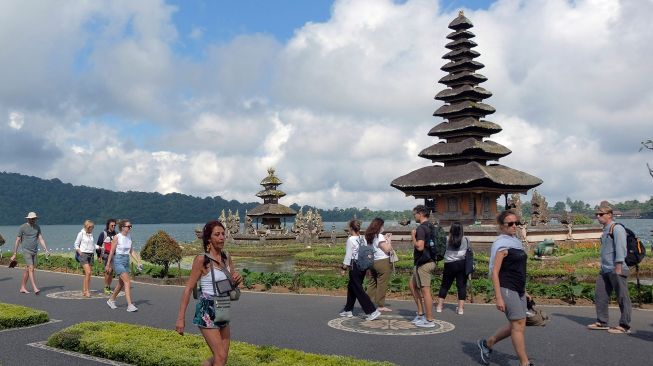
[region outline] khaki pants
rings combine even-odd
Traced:
[[[366,292],[375,305],[379,307],[385,307],[385,302],[386,294],[392,271],[392,266],[388,257],[387,259],[375,260],[373,266],[370,270],[370,274],[367,291]]]

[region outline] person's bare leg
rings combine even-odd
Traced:
[[[493,335],[486,339],[487,345],[491,349],[495,344],[511,335],[511,324],[509,323],[497,329]]]
[[[124,285],[124,289],[126,298],[128,305],[132,305],[131,292],[129,275],[125,272],[124,272],[122,273],[121,273],[120,277]]]
[[[444,303],[445,298],[438,297],[437,300],[437,309],[440,311],[442,311]]]
[[[83,267],[84,271],[83,288],[83,296],[89,297],[90,295],[90,287],[91,273],[91,269],[89,264],[84,264]]]
[[[409,283],[409,288],[416,304],[418,314],[424,314],[423,306],[420,294],[416,284],[412,279]]]
[[[526,352],[525,339],[525,319],[520,319],[518,320],[511,320],[511,331],[510,335],[512,340],[513,346],[520,361],[520,365],[529,365],[529,360]]]
[[[124,286],[123,281],[121,277],[119,277],[119,280],[110,298],[111,301],[115,301],[118,295]]]
[[[20,292],[25,293],[29,293],[29,292],[26,288],[27,283],[29,275],[29,269],[28,271],[29,266],[27,266],[24,271],[23,274],[21,282]]]
[[[30,282],[32,286],[34,293],[36,294],[41,291],[37,288],[35,281],[35,266],[29,266],[28,269],[28,273]]]
[[[224,366],[227,360],[229,347],[229,340],[230,334],[229,326],[220,330],[214,329],[199,328],[207,344],[213,353],[213,357],[203,363],[203,365],[220,366]]]

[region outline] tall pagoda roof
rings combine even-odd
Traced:
[[[512,153],[509,149],[502,145],[491,141],[481,141],[474,138],[468,138],[459,142],[451,142],[447,143],[441,142],[433,145],[421,151],[418,155],[420,157],[430,159],[434,162],[442,162],[452,160],[461,160],[461,158],[469,159],[473,158],[485,160],[498,160],[498,158],[503,157]]]
[[[286,193],[282,191],[273,189],[268,189],[260,191],[256,194],[256,196],[261,198],[270,197],[275,197],[279,198],[283,197],[287,194]]]
[[[281,180],[275,175],[275,169],[273,168],[268,168],[268,176],[261,181],[260,184],[264,186],[267,185],[278,185],[276,186],[283,184]]]
[[[390,185],[402,191],[407,195],[412,195],[417,198],[431,196],[435,193],[441,193],[449,191],[467,191],[471,192],[478,191],[517,192],[526,193],[528,189],[541,184],[542,180],[529,174],[499,164],[485,165],[473,161],[463,165],[445,166],[434,165],[421,168],[393,180]]]
[[[290,216],[294,216],[298,213],[290,208],[281,204],[275,203],[268,203],[266,204],[262,204],[248,211],[247,215],[256,217],[258,216],[277,217]]]
[[[493,122],[468,117],[463,119],[451,121],[445,121],[435,126],[429,131],[428,135],[433,136],[437,136],[441,138],[445,138],[453,136],[478,135],[483,136],[489,136],[502,130],[501,126]]]

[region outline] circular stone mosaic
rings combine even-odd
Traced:
[[[410,336],[443,333],[453,330],[456,327],[451,323],[439,320],[434,320],[435,327],[431,328],[421,328],[416,326],[409,321],[413,320],[397,315],[383,315],[372,321],[368,321],[361,317],[342,317],[334,319],[328,322],[329,326],[336,329],[359,333],[385,335],[403,335]]]
[[[45,296],[50,297],[48,298],[63,299],[85,300],[88,299],[107,299],[111,296],[105,294],[101,291],[97,291],[93,290],[90,291],[90,297],[84,297],[81,290],[76,291],[65,291],[50,293]],[[124,292],[122,292],[117,296],[124,296]]]

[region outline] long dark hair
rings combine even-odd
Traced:
[[[109,225],[113,222],[115,224],[117,224],[117,220],[112,218],[111,218],[106,221],[105,230],[108,234],[110,231]],[[114,232],[115,232],[115,227],[114,230],[113,228]]]
[[[451,226],[449,232],[448,246],[454,249],[460,248],[462,242],[463,236],[463,228],[460,222],[454,222]]]
[[[381,218],[377,217],[372,220],[370,224],[366,229],[365,234],[365,238],[368,244],[372,244],[375,237],[376,238],[377,237],[381,230],[384,224],[384,220]]]
[[[349,221],[348,226],[350,228],[350,232],[355,234],[359,234],[360,232],[360,225],[361,225],[360,221],[356,219],[353,219]]]
[[[213,220],[206,223],[202,231],[202,237],[204,252],[207,255],[209,251],[208,247],[209,245],[209,240],[212,234],[213,229],[217,226],[221,227],[226,233],[226,228],[221,222],[217,220]],[[210,260],[208,256],[204,255],[204,266],[206,267],[209,263]],[[222,251],[221,258],[224,254]],[[225,265],[227,264],[222,264]]]

